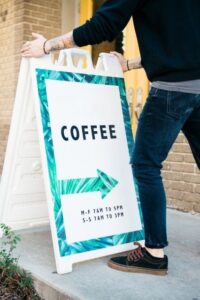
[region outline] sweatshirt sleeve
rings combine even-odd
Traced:
[[[77,46],[82,46],[89,45],[98,44],[104,41],[110,41],[114,40],[117,36],[124,28],[127,24],[129,20],[136,10],[138,5],[141,0],[107,0],[100,8],[91,19],[81,26],[73,30],[73,35],[74,41]]]

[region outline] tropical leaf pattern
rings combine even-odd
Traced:
[[[125,127],[128,146],[130,156],[131,156],[133,145],[133,139],[130,119],[126,95],[124,82],[123,78],[119,78],[104,76],[75,73],[43,69],[36,69],[36,73],[40,105],[40,109],[45,146],[49,178],[51,190],[54,213],[60,256],[68,256],[74,254],[86,252],[132,242],[144,239],[144,234],[143,230],[95,239],[68,244],[67,238],[65,230],[61,202],[61,196],[63,192],[63,189],[68,190],[75,189],[70,185],[65,185],[57,179],[57,174],[51,128],[50,123],[50,117],[48,107],[48,103],[46,87],[46,81],[47,79],[63,81],[77,82],[85,84],[98,84],[118,86],[121,99],[121,103]],[[83,183],[80,182],[78,190],[83,189]],[[138,204],[140,209],[138,193],[137,193]],[[102,191],[102,195],[104,195],[104,191]],[[137,192],[137,185],[136,190]]]

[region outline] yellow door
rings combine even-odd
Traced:
[[[144,70],[142,69],[138,69],[140,70],[133,70],[126,73],[125,74],[125,80],[126,84],[127,94],[131,103],[131,109],[132,125],[133,133],[135,134],[137,127],[137,122],[139,115],[146,100],[148,93],[149,87],[149,83]],[[132,20],[131,20],[127,26],[124,31],[124,41],[125,57],[128,58],[135,58],[140,56],[140,54],[136,36]]]

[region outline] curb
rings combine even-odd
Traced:
[[[33,275],[32,275],[34,282],[34,286],[40,297],[44,300],[82,300],[79,298],[75,297],[67,295],[67,294],[53,286],[51,286],[47,283]]]

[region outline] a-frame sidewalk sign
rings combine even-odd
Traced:
[[[45,224],[49,219],[51,228],[57,271],[60,275],[71,271],[73,263],[116,253],[132,249],[134,240],[143,240],[143,233],[140,216],[139,204],[130,163],[130,159],[133,148],[133,139],[123,76],[119,63],[113,55],[102,53],[94,69],[89,52],[77,49],[61,51],[58,61],[54,65],[49,57],[38,59],[23,59],[21,65],[13,114],[2,178],[0,192],[0,221],[9,225],[14,229],[20,229]]]

